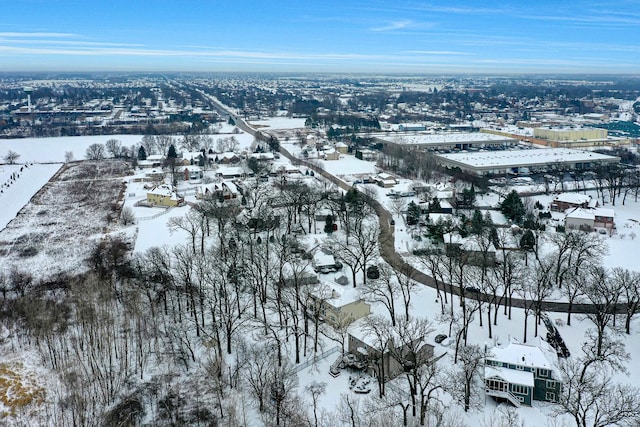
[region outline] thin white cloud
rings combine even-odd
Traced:
[[[45,39],[46,40],[38,39],[13,39],[3,38],[0,34],[0,43],[5,43],[19,45],[48,45],[88,47],[142,47],[146,45],[142,44],[120,43],[100,42],[81,41],[69,40]]]
[[[395,21],[388,24],[384,26],[371,28],[370,30],[376,32],[386,32],[400,30],[409,28],[415,26],[415,22],[410,20],[402,20],[400,21]]]
[[[75,38],[80,36],[72,33],[44,32],[0,32],[0,37],[11,38]]]
[[[473,55],[469,52],[455,51],[447,51],[427,50],[411,50],[407,51],[403,51],[403,53],[411,54],[424,55],[445,55],[449,56],[449,55],[453,56],[464,55],[462,56]]]

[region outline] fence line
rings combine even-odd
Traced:
[[[161,216],[166,214],[171,208],[169,207],[168,206],[165,210],[151,216],[143,217],[136,218],[137,221],[143,221],[152,220],[157,218]]]
[[[332,348],[323,352],[318,355],[314,355],[314,357],[294,367],[295,372],[299,372],[304,369],[315,363],[320,361],[332,354],[339,351],[341,347],[340,346],[336,346]]]

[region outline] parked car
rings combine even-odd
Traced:
[[[448,336],[443,334],[439,334],[435,337],[434,341],[439,344],[443,342],[447,337]]]
[[[378,266],[374,265],[372,265],[367,268],[367,278],[370,279],[374,280],[379,278],[380,274]]]

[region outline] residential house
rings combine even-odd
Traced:
[[[470,237],[463,237],[456,233],[445,233],[443,237],[445,249],[445,253],[449,256],[458,256],[465,257],[468,264],[474,266],[494,266],[496,262],[496,249],[493,243],[488,239],[476,236]]]
[[[564,212],[568,209],[581,207],[583,208],[587,208],[591,202],[592,199],[591,196],[579,193],[561,193],[556,196],[553,200],[550,207],[551,210],[557,212]]]
[[[335,145],[335,150],[339,152],[341,154],[347,154],[348,150],[348,145],[343,142],[337,142]]]
[[[397,179],[393,176],[389,174],[385,173],[379,173],[379,174],[374,177],[373,176],[373,181],[379,186],[385,188],[389,188],[394,186],[398,183]]]
[[[367,366],[367,373],[376,378],[380,376],[379,372],[384,371],[384,381],[388,381],[396,377],[404,372],[405,368],[399,360],[405,358],[415,364],[419,366],[433,359],[434,353],[434,346],[424,343],[425,337],[418,338],[420,341],[412,341],[411,345],[400,345],[398,339],[390,339],[384,346],[380,345],[372,335],[358,331],[354,331],[349,334],[348,339],[348,352],[354,355]],[[380,351],[381,347],[385,349],[383,352]]]
[[[215,163],[222,164],[235,164],[240,162],[241,161],[241,157],[235,153],[231,152],[223,152],[221,153],[216,153],[214,159]]]
[[[193,152],[183,152],[182,155],[181,164],[185,166],[193,165],[197,165],[204,164],[205,159],[205,155],[199,151]]]
[[[340,154],[340,152],[335,149],[331,148],[329,149],[323,150],[322,155],[323,159],[326,160],[339,160]]]
[[[229,179],[242,177],[246,175],[245,171],[242,167],[238,166],[220,166],[216,171],[216,175],[224,179]]]
[[[250,154],[249,153],[249,158],[253,158],[259,161],[273,161],[274,159],[274,153],[270,152],[255,152]]]
[[[484,378],[486,394],[500,400],[505,400],[516,406],[525,405],[531,405],[533,400],[553,402],[558,402],[562,389],[561,375],[558,369],[556,351],[545,341],[538,339],[537,345],[529,345],[512,342],[505,347],[494,347],[485,358],[485,365]]]
[[[160,168],[155,168],[157,169],[152,169],[146,172],[145,173],[145,181],[154,182],[160,182],[164,180],[165,176],[165,172]]]
[[[187,166],[177,169],[178,173],[182,175],[184,181],[189,181],[197,183],[202,180],[204,176],[204,172],[200,167],[195,165]]]
[[[615,228],[614,217],[614,210],[609,208],[604,208],[598,207],[593,209],[577,208],[567,210],[565,221],[565,229],[577,229],[589,232],[596,228],[604,228],[610,231]]]
[[[312,263],[313,267],[316,272],[320,272],[327,273],[327,272],[340,270],[342,268],[342,264],[338,261],[334,257],[332,252],[328,249],[323,247],[317,247],[312,249],[313,257]]]
[[[579,207],[567,210],[565,220],[565,229],[576,229],[584,231],[592,231],[594,227],[595,221],[595,215],[592,210],[587,209]]]
[[[358,151],[361,155],[362,160],[369,161],[375,161],[377,160],[380,153],[377,151],[369,149],[363,149]]]
[[[318,310],[325,322],[334,327],[340,327],[366,316],[370,315],[370,305],[362,299],[358,290],[349,285],[343,286],[333,282],[328,281],[321,283],[311,295],[312,300],[319,305]]]
[[[615,224],[614,220],[615,214],[614,209],[598,207],[594,209],[594,227],[600,227],[605,228],[610,230],[615,228]]]
[[[222,181],[224,182],[206,184],[199,186],[196,190],[196,198],[203,200],[213,200],[238,201],[240,200],[240,192],[234,183],[230,181]]]
[[[176,193],[170,185],[166,184],[162,184],[151,189],[147,194],[147,202],[156,205],[171,207],[178,206],[184,204],[184,198]]]
[[[142,169],[153,168],[158,168],[162,166],[164,162],[164,156],[160,155],[150,155],[144,160],[139,160],[137,163],[138,167]]]

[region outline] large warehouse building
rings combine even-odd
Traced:
[[[616,163],[620,161],[619,157],[612,156],[581,150],[561,148],[545,149],[513,150],[469,153],[462,153],[440,154],[435,156],[436,160],[442,165],[449,168],[457,167],[464,171],[479,175],[503,175],[507,173],[518,173],[525,169],[532,172],[540,171],[556,165],[569,169],[588,170],[599,164]]]
[[[609,145],[621,145],[628,144],[629,140],[626,138],[609,137],[607,129],[593,128],[551,128],[542,127],[534,129],[534,137],[546,141],[548,145],[553,147],[574,148],[588,148]]]
[[[480,149],[490,147],[505,147],[517,144],[517,140],[512,138],[493,134],[477,132],[473,133],[468,132],[466,133],[450,133],[428,134],[418,134],[400,135],[389,137],[377,138],[378,141],[384,144],[393,144],[406,147],[418,147],[426,149],[441,150],[447,150],[458,149],[462,150],[475,149]]]

